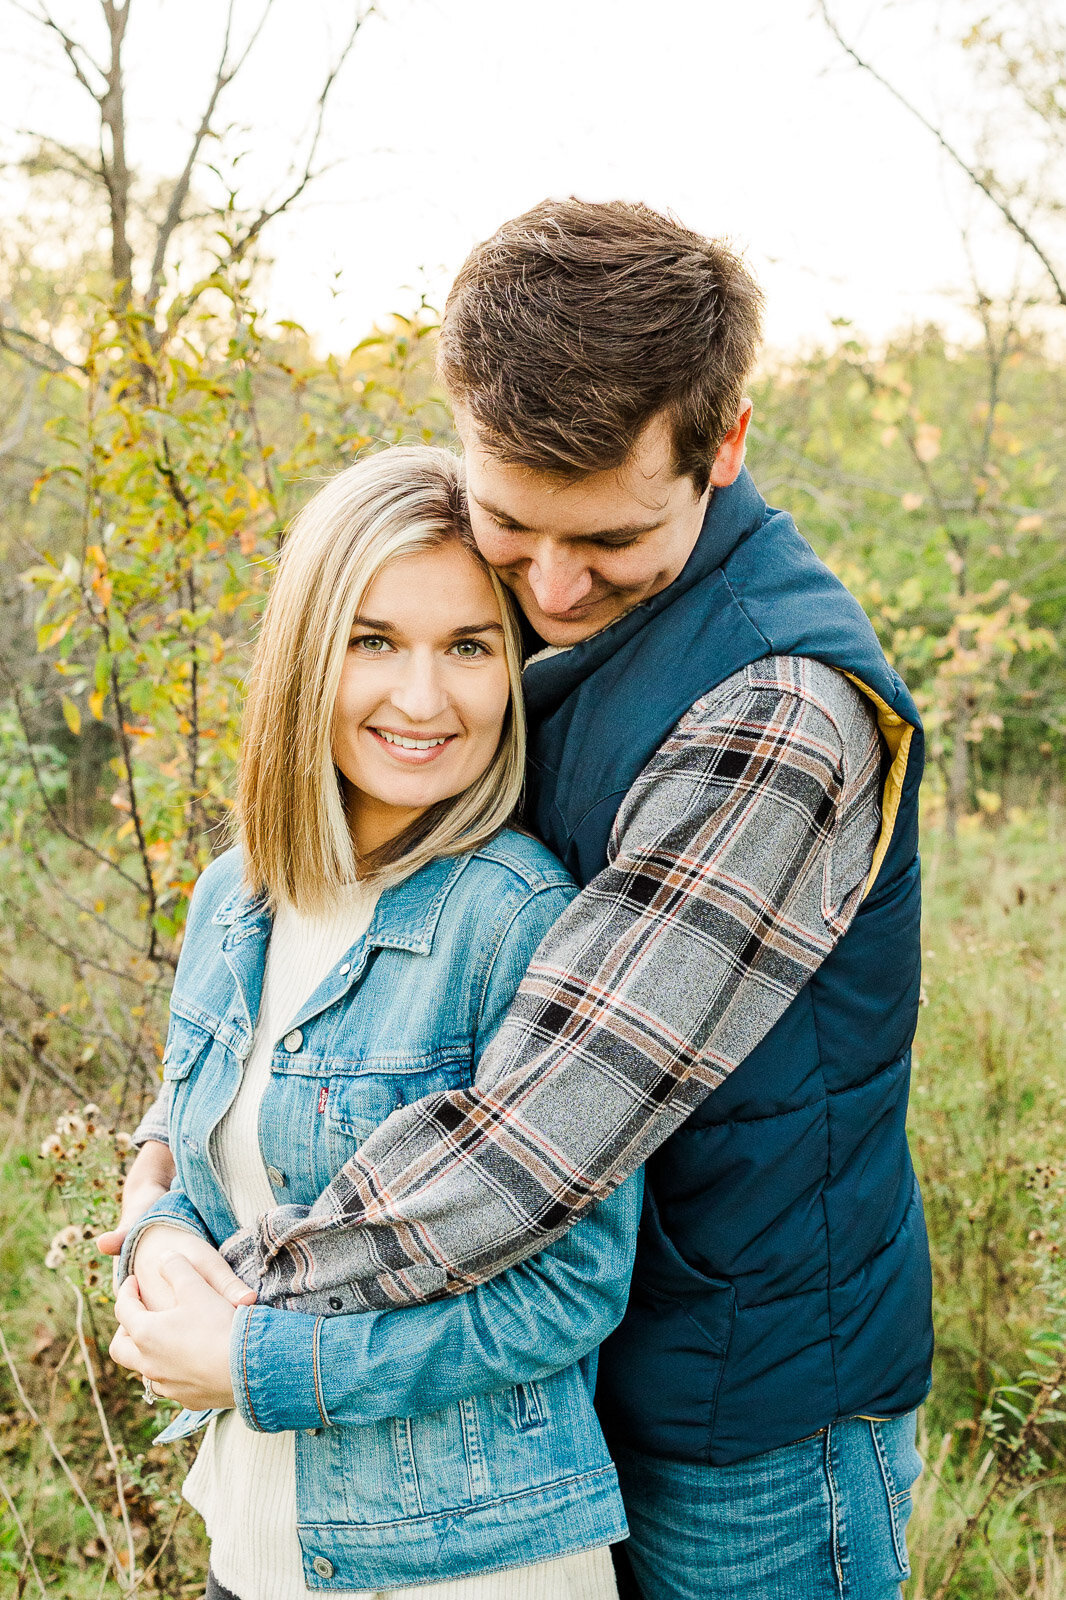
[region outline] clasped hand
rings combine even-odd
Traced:
[[[134,1273],[121,1286],[114,1306],[119,1327],[110,1345],[110,1355],[119,1364],[150,1379],[156,1393],[194,1410],[234,1406],[229,1360],[230,1337],[237,1303],[255,1303],[255,1294],[234,1276],[217,1251],[203,1240],[161,1224],[147,1230],[137,1248]],[[138,1279],[141,1275],[151,1289],[144,1296]],[[209,1280],[223,1279],[218,1288]]]

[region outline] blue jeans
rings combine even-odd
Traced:
[[[724,1468],[667,1460],[623,1450],[615,1453],[632,1537],[622,1548],[643,1600],[898,1600],[901,1582],[909,1575],[905,1531],[911,1507],[911,1487],[922,1467],[915,1445],[915,1413],[886,1422],[855,1418],[836,1423],[815,1436]]]

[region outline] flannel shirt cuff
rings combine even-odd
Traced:
[[[330,1425],[322,1392],[320,1357],[321,1332],[324,1319],[258,1305],[237,1307],[230,1340],[230,1372],[236,1408],[249,1428],[264,1433],[319,1429]]]

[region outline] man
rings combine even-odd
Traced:
[[[646,1160],[647,1194],[630,1309],[601,1354],[598,1406],[618,1463],[632,1531],[624,1580],[649,1599],[897,1595],[907,1567],[904,1533],[916,1460],[913,1411],[928,1389],[931,1346],[928,1248],[904,1127],[919,974],[918,713],[858,606],[798,536],[788,516],[767,509],[743,466],[751,406],[743,393],[758,341],[760,294],[736,256],[642,206],[568,201],[538,206],[473,251],[451,291],[441,329],[441,368],[467,458],[470,517],[479,548],[515,592],[535,639],[526,677],[530,730],[528,820],[586,887],[540,948],[474,1088],[403,1108],[372,1136],[311,1211],[282,1206],[223,1252],[265,1300],[284,1300],[299,1272],[318,1294],[346,1282],[361,1306],[395,1306],[467,1288],[542,1247]],[[167,1157],[156,1145],[133,1182],[165,1181]]]

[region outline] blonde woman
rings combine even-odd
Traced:
[[[233,1303],[210,1286],[219,1242],[273,1208],[313,1203],[368,1132],[400,1105],[470,1081],[541,937],[573,898],[573,884],[545,847],[507,825],[521,792],[524,758],[519,639],[510,600],[469,541],[458,461],[441,449],[396,447],[360,462],[321,488],[295,521],[277,571],[255,657],[243,727],[239,782],[240,846],[214,861],[196,885],[174,988],[164,1070],[176,1184],[129,1233],[122,1256],[113,1357],[186,1408],[169,1437],[211,1421],[184,1492],[206,1521],[212,1549],[208,1595],[253,1600],[424,1594],[443,1600],[604,1600],[616,1594],[607,1545],[626,1533],[616,1479],[591,1405],[596,1348],[624,1311],[641,1196],[631,1180],[553,1248],[466,1295],[396,1312],[347,1314],[344,1293],[302,1295],[287,1308]]]

